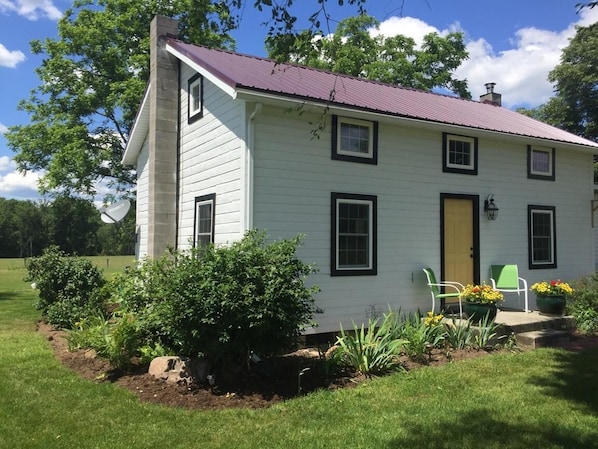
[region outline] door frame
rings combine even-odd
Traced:
[[[444,217],[445,199],[453,199],[466,200],[470,201],[472,205],[473,219],[472,227],[473,235],[473,275],[474,283],[479,284],[480,282],[480,196],[471,194],[440,193],[440,240],[441,262],[441,279],[445,280],[445,246],[444,223]]]

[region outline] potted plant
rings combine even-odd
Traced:
[[[564,311],[566,304],[566,297],[573,293],[573,289],[568,283],[564,282],[560,280],[543,281],[535,283],[531,286],[530,290],[536,294],[536,303],[540,313],[561,315]]]
[[[496,319],[497,309],[496,303],[503,300],[504,298],[503,294],[497,290],[493,289],[491,285],[483,284],[479,285],[467,284],[464,288],[461,294],[462,301],[465,301],[464,309],[471,321],[477,323],[486,316],[492,320]]]

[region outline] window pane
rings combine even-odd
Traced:
[[[370,131],[369,127],[350,123],[346,123],[340,122],[340,147],[341,151],[353,152],[363,154],[369,153]]]
[[[213,242],[213,237],[212,233],[213,225],[213,202],[209,201],[210,202],[198,203],[196,207],[196,245],[199,247]]]
[[[455,140],[449,140],[449,164],[457,165],[470,166],[471,164],[471,146],[470,142],[461,141]]]
[[[200,85],[195,83],[192,87],[192,111],[194,112],[200,109]]]
[[[340,203],[338,207],[339,214],[337,218],[338,222],[338,267],[368,267],[370,263],[370,247],[369,243],[370,215],[370,204],[346,203]]]
[[[550,213],[534,212],[532,214],[532,261],[535,263],[553,263],[552,234],[552,216]]]
[[[548,152],[544,151],[533,150],[532,155],[532,171],[542,173],[550,173],[550,155]]]

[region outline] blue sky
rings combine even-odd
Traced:
[[[419,40],[426,34],[433,31],[443,34],[452,31],[464,32],[470,58],[457,72],[458,77],[468,79],[470,91],[475,99],[485,92],[484,82],[496,82],[496,91],[503,95],[503,106],[513,108],[518,106],[535,107],[545,102],[553,93],[553,87],[546,79],[548,73],[559,61],[561,51],[575,32],[575,25],[585,26],[598,21],[598,8],[577,12],[575,6],[580,0],[505,0],[492,2],[483,0],[368,0],[366,4],[368,11],[383,23],[379,31],[386,35],[404,34]],[[29,44],[31,40],[55,37],[57,21],[71,2],[64,0],[0,0],[0,196],[6,198],[39,199],[36,189],[39,173],[18,174],[15,170],[11,151],[7,146],[3,134],[8,126],[28,123],[28,115],[16,110],[19,100],[27,98],[31,90],[40,84],[35,72],[44,57],[31,55]],[[265,57],[263,42],[267,29],[260,24],[269,18],[266,12],[260,14],[253,6],[254,1],[248,1],[243,13],[241,27],[235,34],[238,51]],[[331,5],[337,0],[330,0],[329,13],[332,18],[338,20],[352,14],[354,10]],[[316,0],[301,0],[301,6],[308,12],[317,6]]]

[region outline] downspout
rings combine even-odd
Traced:
[[[178,82],[177,93],[177,131],[176,136],[177,140],[176,145],[176,156],[175,179],[175,234],[174,239],[175,245],[175,249],[178,249],[179,237],[180,200],[180,182],[181,148],[181,72],[181,63],[180,59],[177,59],[177,70],[178,74],[177,78]]]
[[[254,111],[252,112],[247,121],[247,134],[245,158],[246,184],[245,202],[244,231],[247,232],[253,228],[253,216],[254,194],[253,188],[254,184],[254,146],[255,142],[254,123],[254,118],[262,112],[262,103],[256,103]]]

